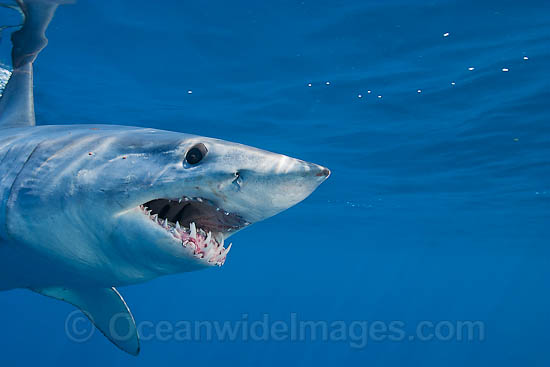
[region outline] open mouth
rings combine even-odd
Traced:
[[[226,249],[224,241],[230,234],[250,224],[237,215],[223,210],[208,200],[200,198],[192,198],[184,196],[178,199],[156,199],[140,205],[140,209],[156,224],[164,229],[185,248],[191,251],[196,258],[202,259],[209,264],[220,266],[224,264],[227,255],[231,248],[231,243]]]

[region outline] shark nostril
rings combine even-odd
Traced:
[[[242,181],[243,179],[240,172],[238,171],[237,170],[234,174],[234,178],[232,182],[237,188],[238,189],[240,190]]]

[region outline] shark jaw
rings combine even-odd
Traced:
[[[232,243],[225,247],[225,239],[241,229],[251,224],[240,216],[226,211],[216,206],[210,200],[198,197],[192,198],[183,196],[177,199],[155,199],[138,206],[141,213],[149,219],[151,224],[161,228],[172,237],[175,245],[181,246],[188,256],[192,256],[208,266],[216,265],[221,266],[225,263],[227,255],[231,249]]]

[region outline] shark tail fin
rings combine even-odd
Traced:
[[[118,291],[114,288],[77,288],[51,287],[53,288],[31,289],[34,291],[43,295],[70,303],[80,309],[101,332],[114,344],[122,350],[132,355],[137,356],[140,350],[139,338],[136,325],[133,317],[126,303]]]
[[[6,6],[15,8],[23,14],[24,21],[22,27],[11,35],[12,45],[12,73],[0,100],[0,128],[35,126],[35,120],[33,90],[33,63],[40,52],[47,44],[45,32],[59,4],[67,1],[60,0],[17,0],[17,6]]]

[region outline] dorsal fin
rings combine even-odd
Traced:
[[[24,22],[22,28],[12,34],[12,63],[13,71],[0,100],[0,128],[35,126],[35,121],[33,91],[33,63],[41,50],[48,44],[45,32],[59,4],[66,1],[60,0],[17,0],[17,4],[24,16]]]

